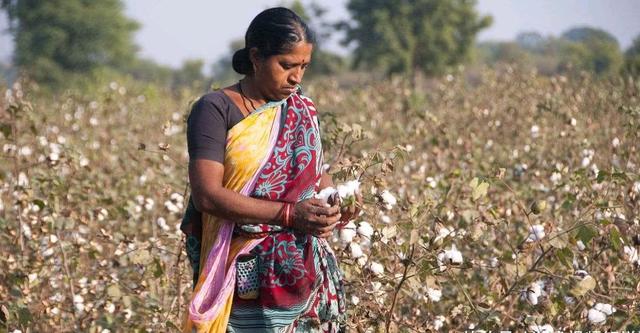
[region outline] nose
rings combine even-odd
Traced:
[[[296,68],[289,77],[290,84],[295,85],[299,84],[301,82],[303,74],[303,70],[299,67],[296,67]]]

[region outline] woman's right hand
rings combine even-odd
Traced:
[[[331,236],[334,228],[341,217],[339,204],[329,205],[324,203],[321,199],[311,198],[295,204],[294,209],[293,223],[292,227],[307,234],[309,234],[321,238],[327,238]]]

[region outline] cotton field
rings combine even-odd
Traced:
[[[320,78],[303,86],[320,111],[326,162],[336,184],[357,180],[365,202],[359,217],[335,232],[331,241],[345,271],[350,332],[501,331],[640,330],[640,81],[622,77],[598,79],[585,74],[576,77],[544,76],[508,67],[474,73],[460,71],[440,79],[417,81],[400,77],[381,80]],[[184,90],[174,93],[122,79],[107,83],[91,92],[44,96],[27,81],[2,90],[0,100],[0,185],[0,324],[6,332],[178,332],[191,291],[191,269],[185,256],[183,235],[178,228],[189,195],[185,127],[190,104],[203,92]]]

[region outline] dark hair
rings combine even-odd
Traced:
[[[273,55],[284,54],[290,51],[296,43],[304,41],[315,45],[315,34],[299,16],[293,11],[283,7],[275,7],[263,11],[254,18],[250,24],[245,35],[245,47],[235,52],[233,56],[232,64],[233,68],[238,74],[249,75],[253,74],[253,67],[249,55],[249,49],[256,47],[260,56],[266,58]]]

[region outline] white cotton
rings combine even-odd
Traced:
[[[427,291],[427,295],[428,297],[431,301],[436,302],[440,301],[440,300],[442,296],[442,291],[439,289],[428,288]]]
[[[609,304],[601,303],[597,303],[593,308],[589,309],[588,314],[588,320],[593,324],[600,324],[606,321],[607,316],[612,315],[617,310]]]
[[[594,306],[594,310],[595,309],[602,312],[607,315],[612,315],[616,310],[612,305],[604,303],[598,303]]]
[[[540,129],[538,125],[533,125],[531,128],[531,135],[533,138],[537,138],[539,135],[539,133]]]
[[[359,227],[357,229],[357,233],[362,237],[364,237],[370,239],[374,232],[374,230],[372,226],[367,222],[364,221],[359,223]]]
[[[550,178],[551,181],[554,185],[559,183],[562,177],[562,175],[561,174],[557,172],[553,172]]]
[[[531,226],[529,232],[530,232],[526,240],[526,242],[531,242],[541,240],[545,235],[544,226],[539,224],[538,224]]]
[[[530,284],[529,287],[521,292],[521,299],[525,300],[532,305],[537,305],[539,302],[539,298],[545,294],[543,289],[544,285],[544,281],[537,281]]]
[[[616,148],[620,145],[620,141],[619,138],[615,137],[612,141],[612,143],[611,143],[614,148]]]
[[[554,328],[549,324],[541,325],[535,324],[531,324],[530,326],[529,324],[528,330],[535,333],[554,333]]]
[[[443,315],[439,315],[435,317],[433,325],[435,330],[437,330],[441,329],[444,325],[445,321],[445,317]]]
[[[446,269],[446,265],[457,265],[462,264],[463,260],[462,254],[456,248],[455,244],[452,244],[450,249],[440,252],[437,257],[437,260],[440,270],[443,271]]]
[[[349,247],[350,247],[350,251],[351,257],[355,259],[360,258],[364,256],[364,254],[361,247],[358,243],[352,242]]]
[[[349,243],[352,242],[357,233],[356,230],[356,225],[351,220],[350,222],[341,229],[340,229],[339,233],[339,237],[341,241],[345,243]]]
[[[588,320],[593,324],[597,324],[602,323],[607,320],[606,319],[606,315],[602,312],[592,308],[593,309],[589,309],[588,314]]]
[[[84,301],[83,297],[79,295],[75,295],[73,298],[73,302],[75,309],[79,312],[85,311],[84,310],[85,308]]]
[[[314,195],[314,198],[322,200],[325,204],[328,203],[328,198],[332,195],[338,191],[335,188],[331,187],[326,187],[319,192]]]
[[[351,196],[355,196],[355,194],[359,191],[360,183],[358,180],[352,180],[346,182],[342,184],[337,185],[337,192],[338,192],[341,199],[345,199]]]
[[[584,251],[586,247],[584,243],[580,240],[579,239],[576,243],[578,250],[583,251]]]
[[[456,234],[453,228],[451,227],[442,227],[438,229],[438,234],[434,239],[434,243],[436,243],[440,241],[440,240],[444,240],[445,238],[449,236],[454,237]]]
[[[396,197],[387,190],[384,190],[381,194],[381,197],[386,209],[391,210],[397,203]]]
[[[377,276],[379,276],[383,274],[384,272],[384,267],[382,264],[375,262],[371,262],[370,266],[369,268],[371,272]]]
[[[640,256],[637,249],[635,247],[629,246],[624,246],[624,252],[627,257],[627,258],[632,264],[636,264],[640,265]]]

